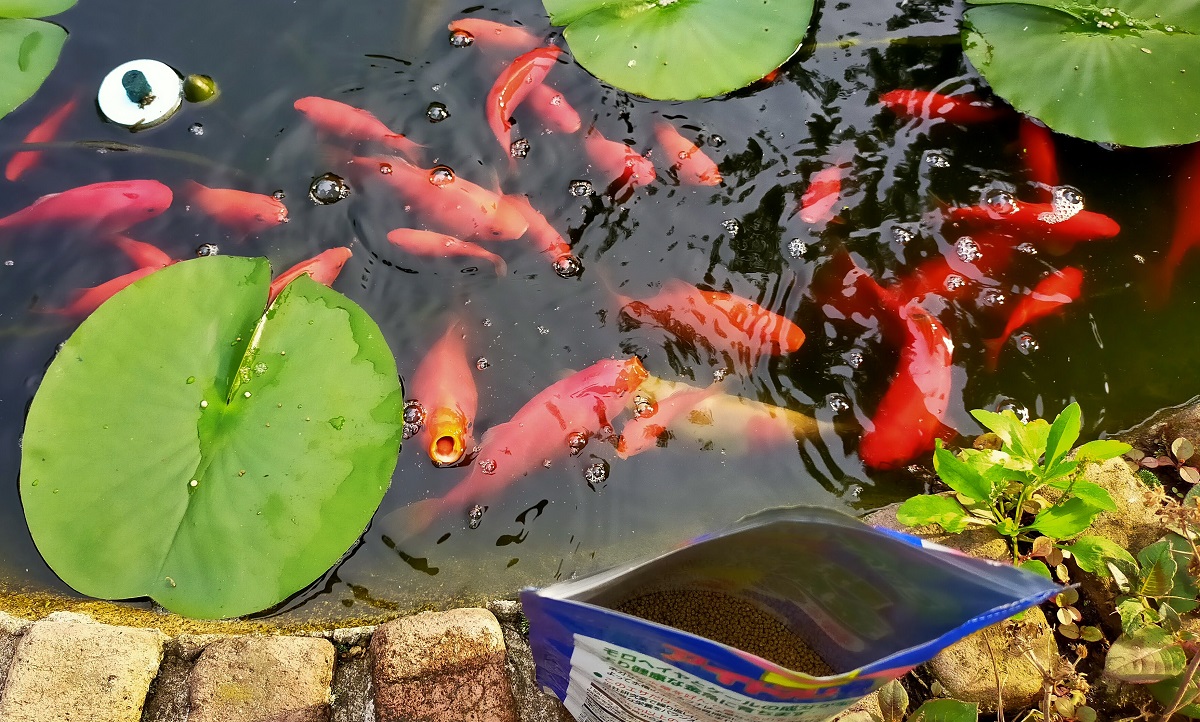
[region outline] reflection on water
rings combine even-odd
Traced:
[[[813,432],[794,444],[757,445],[735,437],[716,442],[681,433],[627,460],[598,438],[414,535],[403,521],[409,504],[447,493],[467,470],[434,467],[416,443],[406,443],[389,494],[360,544],[322,580],[279,608],[283,614],[348,616],[511,592],[652,552],[766,506],[804,502],[864,509],[904,497],[923,487],[919,473],[865,471],[856,454],[859,436],[888,387],[900,355],[878,327],[830,319],[810,283],[840,247],[848,249],[880,283],[902,280],[928,260],[944,257],[984,269],[989,248],[960,238],[943,220],[943,206],[1035,199],[1018,151],[1015,118],[971,129],[899,118],[879,105],[879,94],[902,87],[955,92],[980,85],[953,42],[958,9],[943,0],[890,4],[858,0],[821,10],[809,45],[777,81],[714,101],[653,103],[607,88],[570,61],[556,64],[548,80],[582,116],[580,133],[549,130],[530,112],[518,111],[513,136],[527,142],[518,154],[500,146],[486,123],[483,101],[506,58],[449,37],[446,27],[467,5],[428,0],[361,4],[293,2],[125,5],[91,0],[56,18],[72,32],[58,69],[34,99],[0,123],[0,149],[8,150],[69,94],[89,95],[105,71],[133,57],[150,57],[217,79],[222,95],[210,105],[189,106],[165,126],[133,136],[84,111],[69,118],[60,137],[87,143],[50,147],[36,170],[0,195],[0,216],[63,188],[111,179],[156,178],[178,190],[187,182],[275,195],[287,206],[290,222],[247,237],[222,231],[184,201],[130,233],[177,259],[212,253],[267,255],[278,270],[338,245],[353,251],[335,286],[365,308],[382,326],[407,380],[452,316],[462,320],[479,395],[478,432],[500,424],[543,388],[601,359],[638,355],[652,375],[777,405],[814,418]],[[956,344],[945,424],[967,434],[977,429],[966,410],[1007,403],[1051,416],[1072,399],[1082,402],[1087,434],[1120,428],[1190,395],[1192,338],[1177,333],[1200,295],[1181,273],[1171,308],[1150,315],[1142,299],[1173,222],[1169,178],[1177,161],[1170,151],[1117,151],[1058,137],[1062,181],[1123,228],[1116,240],[1077,245],[1062,259],[1030,245],[999,277],[956,273],[937,279],[950,292],[926,301]],[[582,264],[561,277],[542,250],[522,239],[488,244],[507,267],[502,276],[488,260],[415,256],[387,240],[394,228],[421,227],[421,213],[379,178],[363,177],[292,107],[296,98],[329,97],[365,109],[422,146],[425,167],[509,194],[526,194]],[[18,443],[26,408],[52,355],[74,326],[39,310],[60,304],[76,289],[129,272],[122,259],[82,237],[35,230],[0,244],[0,575],[66,592],[40,560],[24,526],[17,493]],[[732,365],[699,342],[620,314],[621,298],[649,299],[671,278],[744,297],[796,322],[808,337],[799,352]],[[995,373],[986,372],[983,340],[1000,334],[1015,304],[1051,268],[1082,268],[1086,280],[1079,301],[1009,340]],[[647,155],[659,168],[654,182],[610,188],[584,152],[582,135],[591,129]],[[718,162],[722,185],[680,185],[655,137],[655,123],[669,122]],[[840,195],[827,220],[805,221],[800,198],[817,173],[838,165]],[[504,10],[474,9],[474,16],[523,25],[539,36],[555,37],[537,0],[523,0]]]

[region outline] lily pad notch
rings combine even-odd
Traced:
[[[576,61],[599,79],[625,91],[658,100],[687,100],[717,96],[752,84],[783,64],[798,51],[811,22],[814,0],[542,0],[552,24],[565,27],[564,36]]]
[[[217,256],[174,264],[122,290],[85,320],[57,354],[31,404],[23,440],[20,492],[31,534],[46,562],[64,581],[82,594],[115,600],[147,595],[171,611],[196,618],[231,618],[268,608],[308,585],[331,567],[360,536],[389,487],[401,441],[403,398],[394,358],[377,325],[351,300],[304,276],[288,285],[264,316],[271,274],[267,260]]]

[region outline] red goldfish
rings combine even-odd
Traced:
[[[432,462],[439,467],[458,464],[470,447],[471,432],[477,408],[477,394],[472,369],[467,357],[463,325],[455,320],[422,359],[414,374],[411,386],[411,397],[421,404],[424,411],[424,423],[417,441],[427,452]]]
[[[160,269],[152,267],[145,267],[117,277],[99,285],[77,291],[68,305],[52,312],[66,316],[77,317],[83,317],[89,315],[110,298],[133,283],[153,273]]]
[[[309,275],[314,281],[331,287],[352,254],[351,248],[345,247],[338,247],[325,251],[310,259],[301,262],[284,271],[272,281],[269,291],[268,307],[286,286],[302,275]]]
[[[585,150],[592,164],[601,175],[618,189],[624,185],[628,185],[630,191],[640,185],[647,185],[655,180],[656,172],[652,162],[634,151],[629,145],[604,138],[600,132],[592,128],[585,137]]]
[[[172,193],[168,187],[155,180],[134,180],[97,183],[43,196],[26,208],[0,219],[0,230],[45,225],[70,225],[93,229],[101,234],[121,232],[138,223],[159,215],[169,207],[172,201]]]
[[[294,104],[295,109],[305,115],[317,128],[326,133],[353,140],[379,143],[397,151],[413,162],[419,162],[423,146],[392,130],[370,112],[337,101],[311,96],[296,100]]]
[[[948,408],[952,381],[952,365],[953,343],[942,324],[914,301],[896,308],[904,333],[900,362],[896,374],[872,417],[872,428],[863,434],[859,447],[859,456],[868,467],[878,469],[896,468],[934,447],[935,439],[944,432],[943,419]]]
[[[981,228],[1042,241],[1050,251],[1066,251],[1077,242],[1112,238],[1119,233],[1120,227],[1114,220],[1102,214],[1082,209],[1082,203],[1073,206],[1048,203],[1029,203],[1013,199],[1000,204],[953,207],[946,210],[949,221],[972,228]]]
[[[530,51],[518,57],[500,74],[487,96],[485,109],[489,125],[506,154],[510,153],[511,139],[511,115],[537,85],[541,84],[558,59],[562,49],[555,46],[547,46]]]
[[[547,387],[518,410],[511,419],[488,430],[482,437],[476,462],[464,478],[443,497],[421,501],[405,510],[406,531],[413,535],[426,528],[439,515],[449,508],[464,511],[467,504],[489,502],[509,484],[550,460],[564,457],[572,453],[571,436],[579,434],[585,437],[601,433],[622,410],[628,396],[646,379],[647,373],[636,356],[625,360],[605,359]]]
[[[113,243],[132,261],[140,268],[147,268],[156,269],[166,267],[176,261],[155,246],[147,243],[137,241],[122,235],[118,235],[112,238]]]
[[[288,210],[281,201],[272,196],[233,189],[210,188],[194,181],[186,181],[184,191],[190,203],[196,205],[201,211],[221,224],[245,234],[259,233],[288,221]]]
[[[681,183],[696,185],[716,186],[722,182],[722,177],[715,162],[710,158],[696,145],[682,136],[670,123],[660,121],[655,124],[656,138],[672,164]]]
[[[677,420],[693,411],[702,402],[720,392],[719,385],[714,383],[705,388],[686,388],[657,400],[656,409],[652,414],[641,414],[626,422],[622,430],[617,446],[618,456],[625,459],[657,446],[659,438],[665,434]]]
[[[432,224],[456,237],[490,240],[506,240],[520,238],[528,227],[528,222],[506,197],[477,185],[445,168],[423,169],[396,159],[386,158],[356,157],[352,161],[361,178],[376,178],[389,185],[412,203],[416,211]]]
[[[48,116],[27,134],[23,142],[28,144],[48,142],[54,140],[62,126],[73,111],[77,103],[76,98],[72,98]],[[23,151],[15,154],[10,160],[6,167],[5,176],[8,181],[16,181],[26,172],[36,165],[42,154],[38,151]]]
[[[466,33],[483,49],[493,49],[517,52],[525,52],[541,44],[542,40],[524,28],[476,18],[460,18],[449,23],[448,28],[452,33]]]
[[[943,255],[938,255],[922,263],[887,292],[897,304],[931,294],[947,298],[965,294],[970,288],[967,282],[997,287],[1000,283],[990,276],[1007,268],[1015,251],[1013,239],[986,231],[972,236],[964,236],[957,240],[955,246]],[[978,254],[975,260],[966,261],[961,254]]]
[[[1175,196],[1176,206],[1175,224],[1170,247],[1165,257],[1158,275],[1160,280],[1155,284],[1155,292],[1159,301],[1165,301],[1170,292],[1177,269],[1189,251],[1200,244],[1200,225],[1196,220],[1200,211],[1200,144],[1193,144],[1187,159],[1177,175]]]
[[[1056,311],[1062,306],[1071,303],[1080,296],[1083,274],[1078,268],[1067,267],[1044,278],[1036,285],[1028,296],[1024,296],[1014,311],[1001,335],[997,338],[983,341],[987,352],[987,364],[989,369],[994,369],[997,365],[1000,352],[1004,344],[1014,331],[1021,327]]]
[[[1029,178],[1039,185],[1048,201],[1052,197],[1051,189],[1059,184],[1059,177],[1053,138],[1049,129],[1039,121],[1028,116],[1022,116],[1018,126],[1018,138],[1022,156],[1029,171]]]
[[[893,90],[880,96],[879,101],[898,115],[906,118],[940,119],[963,125],[994,121],[1007,115],[1007,111],[985,104],[975,96],[968,94],[950,96],[930,91],[912,90]]]
[[[561,93],[543,82],[534,86],[529,95],[529,103],[536,113],[551,127],[564,133],[574,133],[581,128],[582,122],[578,112],[569,104]]]
[[[437,257],[466,256],[484,259],[492,263],[498,276],[507,276],[507,266],[503,258],[482,248],[476,244],[460,240],[451,236],[429,231],[402,228],[391,231],[387,236],[388,241],[412,254]]]
[[[728,351],[741,361],[753,363],[763,351],[771,355],[787,354],[798,350],[805,340],[805,333],[789,320],[749,300],[728,292],[703,290],[679,280],[670,280],[663,283],[659,294],[643,300],[620,298],[622,311],[637,319],[650,322],[684,339],[703,338],[715,350]]]
[[[843,169],[835,164],[815,173],[802,196],[799,212],[801,220],[810,224],[826,223],[832,219],[835,214],[834,209],[838,202],[840,197]]]
[[[525,235],[555,266],[557,270],[565,264],[578,264],[578,260],[574,257],[570,246],[539,211],[532,207],[527,197],[514,195],[505,197],[527,222],[528,228]]]

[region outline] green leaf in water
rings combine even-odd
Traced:
[[[715,96],[750,85],[784,63],[797,51],[806,34],[814,5],[813,0],[542,0],[553,24],[565,26],[564,36],[576,61],[603,81],[621,89],[653,99],[684,100]]]
[[[1190,143],[1200,139],[1200,75],[1195,60],[1200,54],[1200,4],[1190,0],[1165,0],[1151,4],[1140,0],[1107,0],[1097,3],[1068,0],[969,0],[970,7],[964,15],[963,44],[969,60],[998,94],[1020,111],[1036,117],[1058,132],[1094,141],[1141,147]]]
[[[55,66],[67,37],[66,31],[57,25],[39,20],[0,18],[0,118],[5,116],[33,95],[41,86]]]
[[[77,0],[0,0],[0,18],[37,18],[55,15],[75,6]]]
[[[403,402],[394,360],[377,326],[355,303],[304,276],[286,287],[265,317],[252,363],[243,362],[267,300],[270,270],[266,260],[218,256],[187,261],[158,271],[117,294],[83,322],[52,362],[29,411],[22,456],[21,495],[29,527],[40,552],[58,576],[80,592],[103,598],[151,597],[170,610],[201,619],[236,616],[267,608],[307,585],[337,561],[364,529],[389,486],[401,439]]]

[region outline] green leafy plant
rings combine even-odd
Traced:
[[[34,18],[55,15],[73,6],[77,0],[0,0],[0,118],[5,116],[34,94],[41,86],[55,66],[67,37],[66,31],[60,26]]]
[[[953,699],[937,699],[927,701],[910,714],[906,714],[910,703],[909,695],[899,681],[893,680],[880,688],[877,698],[880,706],[881,717],[869,712],[857,712],[843,718],[845,722],[976,722],[978,718],[978,705]]]
[[[542,0],[553,24],[565,27],[564,36],[576,60],[591,73],[615,87],[653,99],[685,100],[715,96],[745,87],[781,65],[797,51],[806,35],[814,6],[813,0]]]
[[[402,394],[393,357],[378,327],[361,308],[340,294],[304,276],[289,284],[265,313],[271,271],[266,260],[218,256],[179,263],[152,274],[114,296],[81,324],[52,362],[30,408],[23,441],[20,493],[30,531],[47,564],[67,583],[84,594],[110,599],[148,595],[172,611],[199,618],[229,617],[265,609],[304,587],[335,563],[362,532],[390,484],[402,435]]]
[[[1057,131],[1088,140],[1140,147],[1192,143],[1200,138],[1200,73],[1196,72],[1195,58],[1200,57],[1200,2],[1144,2],[1136,0],[970,0],[963,21],[963,44],[968,58],[996,93],[1020,111],[1036,117]]]
[[[983,448],[963,449],[956,455],[938,441],[934,453],[934,467],[940,479],[955,492],[952,496],[924,495],[907,499],[897,511],[899,521],[912,527],[938,523],[947,533],[958,533],[972,526],[990,527],[1008,539],[1014,562],[1021,562],[1020,544],[1041,535],[1056,540],[1070,539],[1082,533],[1099,513],[1116,509],[1105,489],[1080,477],[1085,464],[1114,458],[1128,451],[1130,445],[1111,440],[1094,440],[1077,448],[1072,459],[1067,458],[1080,432],[1080,409],[1073,402],[1051,424],[1039,419],[1024,423],[1010,410],[999,413],[976,409],[971,414],[995,436],[981,438]],[[1050,575],[1043,562],[1028,559],[1026,565]]]

